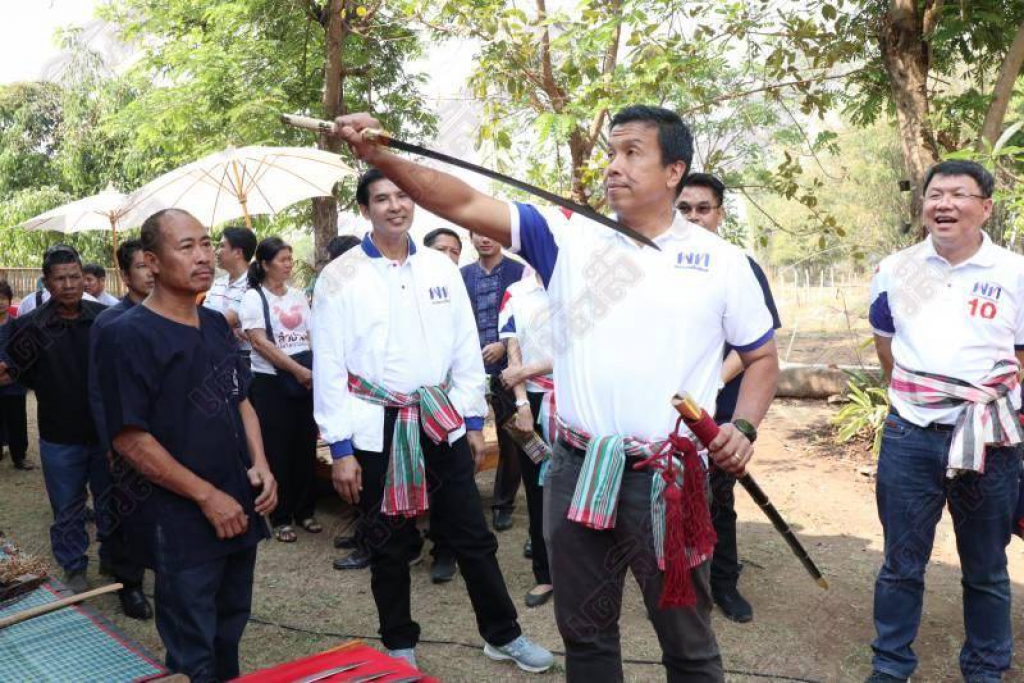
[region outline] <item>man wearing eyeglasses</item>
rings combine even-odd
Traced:
[[[884,562],[875,583],[874,617],[876,632],[871,683],[906,681],[918,664],[912,646],[920,623],[925,573],[942,509],[949,506],[961,564],[965,641],[960,654],[960,667],[965,681],[1000,681],[1011,665],[1013,644],[1010,585],[1006,555],[1018,493],[1022,432],[1016,417],[1020,406],[1019,365],[1024,348],[1024,258],[994,244],[982,227],[992,214],[994,178],[975,162],[947,161],[934,166],[926,176],[922,218],[929,235],[922,242],[883,259],[872,281],[870,315],[877,353],[889,383],[890,412],[885,422],[877,474],[876,499],[884,534]]]
[[[735,622],[745,623],[753,619],[753,608],[738,590],[738,581],[742,567],[738,558],[734,490],[737,477],[712,464],[710,469],[711,513],[717,537],[710,573],[711,579],[712,598],[726,617]],[[724,196],[726,187],[718,177],[703,173],[693,173],[684,177],[677,207],[686,219],[717,235],[725,219]],[[743,375],[743,364],[737,351],[725,343],[721,381],[722,385],[716,401],[715,421],[719,424],[726,424],[733,420]],[[757,263],[748,257],[750,265],[763,293],[765,303],[772,317],[774,329],[780,329],[781,323],[766,275]]]

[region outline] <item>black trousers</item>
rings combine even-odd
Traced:
[[[122,457],[112,453],[107,457],[110,470],[111,490],[101,506],[97,500],[96,514],[108,516],[110,521],[105,526],[109,531],[103,542],[105,560],[115,579],[129,589],[142,587],[144,575],[144,566],[137,556],[127,538],[122,521],[125,515],[131,514],[137,509],[139,495],[145,495],[149,487]]]
[[[157,628],[166,650],[166,664],[171,671],[188,675],[193,683],[230,680],[239,676],[239,644],[250,614],[254,571],[257,549],[253,547],[194,567],[175,572],[155,572],[155,619]]]
[[[515,507],[515,501],[521,481],[520,460],[521,450],[513,439],[502,427],[505,421],[515,413],[513,394],[502,386],[500,380],[496,375],[489,378],[491,389],[489,397],[495,420],[499,450],[499,460],[495,475],[492,500],[492,509],[512,512]]]
[[[544,515],[543,506],[544,491],[539,482],[541,464],[535,464],[521,448],[516,448],[519,452],[522,477],[526,496],[529,521],[529,534],[532,551],[532,570],[537,584],[552,584],[547,549],[543,534]],[[540,393],[530,392],[528,396],[535,420],[539,412],[544,395]]]
[[[431,535],[440,539],[454,552],[476,616],[479,633],[487,643],[502,647],[521,635],[516,612],[496,558],[497,540],[486,524],[474,477],[475,469],[468,442],[464,437],[452,444],[436,444],[421,431],[420,439],[424,454],[431,500]],[[354,451],[362,470],[362,489],[358,506],[364,518],[363,533],[371,558],[371,588],[378,612],[382,642],[389,650],[414,648],[418,641],[421,627],[411,618],[409,561],[418,553],[421,541],[415,519],[383,515],[380,511],[397,409],[385,409],[383,452]]]
[[[711,564],[710,581],[713,589],[736,589],[741,569],[738,556],[734,489],[737,481],[735,476],[713,465],[710,469],[710,479],[711,499],[710,510],[714,527],[718,537]]]
[[[275,376],[254,372],[251,396],[260,424],[264,449],[269,465],[278,485],[278,505],[270,517],[271,525],[278,526],[300,522],[313,516],[315,512],[315,476],[317,428],[313,415],[312,396],[300,400],[283,395]]]
[[[13,460],[16,463],[24,462],[27,453],[28,443],[26,404],[26,395],[14,395],[12,396],[0,396],[0,431],[4,436]]]

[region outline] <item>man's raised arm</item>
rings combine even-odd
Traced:
[[[423,208],[449,221],[474,232],[484,235],[500,243],[506,248],[511,246],[511,219],[508,204],[478,191],[454,176],[405,159],[389,152],[379,145],[364,139],[363,130],[383,128],[379,122],[368,114],[359,113],[338,117],[335,121],[337,133],[349,146],[355,156],[378,169]]]

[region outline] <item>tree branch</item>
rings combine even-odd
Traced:
[[[993,98],[987,111],[978,142],[978,149],[982,151],[986,143],[989,147],[993,147],[997,141],[1001,132],[1007,109],[1014,90],[1014,85],[1024,63],[1024,22],[1018,28],[1016,35],[1002,63],[996,83],[993,89]]]
[[[679,112],[682,115],[698,111],[710,105],[742,98],[763,92],[768,92],[790,87],[841,79],[866,71],[870,67],[866,66],[839,74],[800,79],[772,84],[742,92],[723,95],[712,99]]]

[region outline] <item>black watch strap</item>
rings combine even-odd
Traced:
[[[745,436],[746,436],[751,443],[756,442],[758,434],[757,429],[747,420],[740,418],[732,421],[733,426]]]

